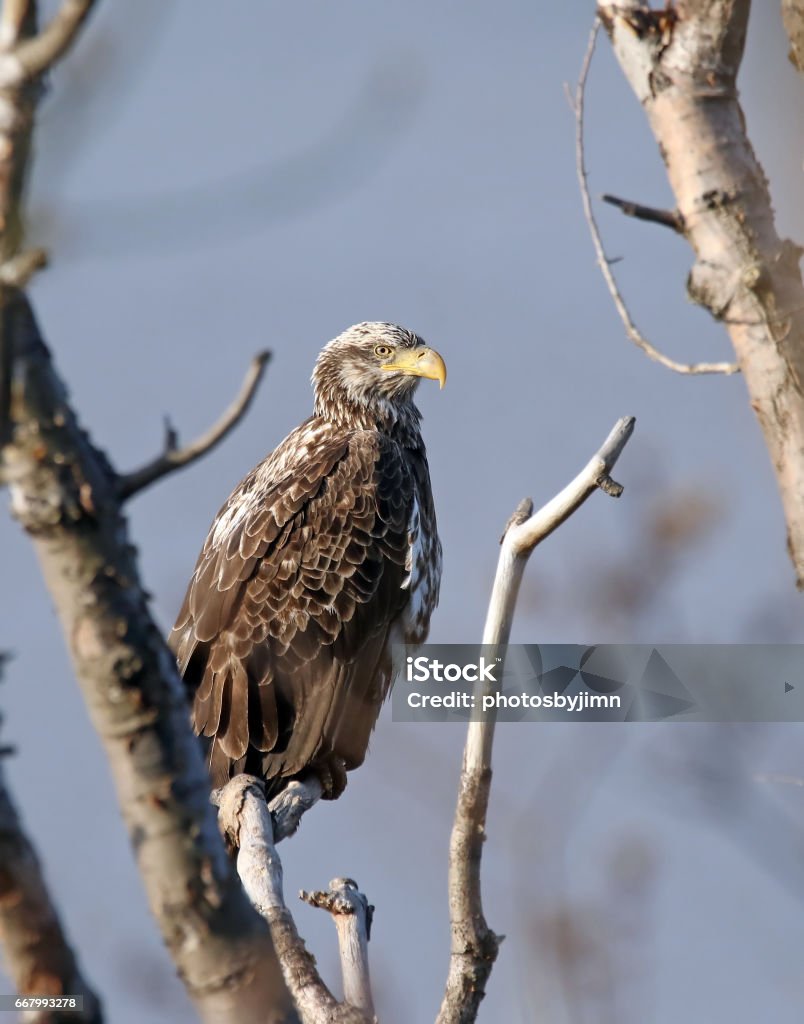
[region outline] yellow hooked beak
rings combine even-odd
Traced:
[[[381,369],[385,371],[397,371],[408,375],[421,377],[439,381],[440,389],[444,387],[447,375],[446,366],[443,359],[439,353],[428,347],[418,347],[410,349],[400,349],[394,355],[391,362],[381,365]]]

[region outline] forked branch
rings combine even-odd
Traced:
[[[285,981],[302,1024],[373,1024],[373,1011],[370,1017],[356,1006],[338,1002],[321,979],[313,958],[306,948],[284,899],[282,866],[275,847],[272,818],[265,800],[263,784],[257,778],[239,774],[215,794],[219,810],[219,825],[237,849],[237,870],[246,893],[252,905],[268,924]]]
[[[84,23],[95,5],[96,0],[62,0],[60,8],[48,24],[37,34],[19,41],[0,57],[0,87],[18,86],[41,75],[54,65],[69,49],[75,41]],[[13,18],[21,23],[20,10],[23,14],[29,4],[14,3]],[[12,26],[4,24],[4,28]]]
[[[260,384],[266,367],[271,357],[270,351],[263,351],[254,356],[237,397],[216,423],[192,443],[183,447],[178,447],[176,433],[168,423],[164,452],[139,469],[119,477],[119,493],[122,500],[126,500],[162,478],[191,464],[207,454],[221,442],[241,420],[248,410]]]
[[[469,723],[464,752],[458,799],[450,844],[448,885],[451,928],[451,955],[445,993],[436,1024],[470,1024],[475,1021],[501,940],[487,925],[482,908],[480,869],[492,774],[491,765],[495,718],[493,711],[481,720]],[[634,417],[624,417],[617,422],[603,445],[571,483],[535,514],[530,499],[522,502],[508,522],[504,535],[483,635],[483,644],[502,649],[509,639],[519,589],[525,566],[534,548],[573,514],[598,487],[614,497],[622,494],[622,488],[609,475],[634,429]]]

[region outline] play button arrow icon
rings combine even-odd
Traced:
[[[785,693],[788,693],[794,689],[794,686],[786,682],[785,683],[784,685],[785,689]]]

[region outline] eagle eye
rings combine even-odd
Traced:
[[[382,344],[375,346],[374,351],[377,356],[381,358],[387,358],[392,355],[393,349],[387,345]]]

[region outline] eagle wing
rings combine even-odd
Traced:
[[[242,770],[263,776],[274,790],[281,788],[282,780],[336,756],[351,770],[362,762],[374,724],[393,677],[390,641],[406,639],[405,611],[418,584],[410,576],[421,569],[422,508],[432,510],[425,453],[404,449],[381,434],[362,430],[339,435],[333,428],[308,420],[242,482],[218,514],[200,556],[170,640],[191,697],[194,729],[207,740],[209,765],[216,786]],[[431,586],[427,587],[427,602],[434,603]]]

